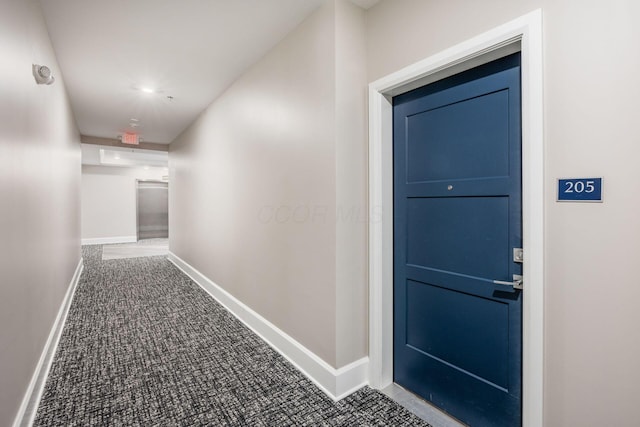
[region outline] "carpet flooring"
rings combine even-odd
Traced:
[[[77,288],[34,422],[34,426],[430,426],[383,395],[367,387],[336,403],[327,397],[287,361],[227,311],[164,257],[102,260],[102,246],[84,246],[83,251],[85,269]]]

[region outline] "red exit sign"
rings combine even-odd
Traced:
[[[125,132],[122,136],[122,143],[124,144],[135,145],[139,145],[139,137],[137,134],[129,132]]]

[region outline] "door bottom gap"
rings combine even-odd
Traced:
[[[434,427],[465,427],[466,425],[431,404],[417,395],[409,391],[395,383],[394,382],[380,391],[388,397],[421,419],[427,422]]]

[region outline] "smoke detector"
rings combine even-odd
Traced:
[[[43,84],[50,85],[54,83],[55,79],[52,75],[51,71],[49,67],[35,64],[32,64],[32,71],[37,84]]]

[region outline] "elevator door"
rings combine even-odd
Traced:
[[[146,181],[137,181],[137,236],[138,240],[142,239],[157,238],[168,238],[168,185],[166,182]]]

